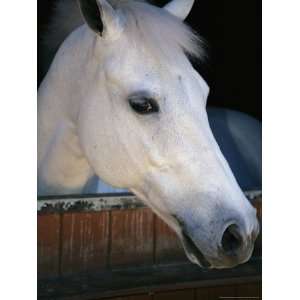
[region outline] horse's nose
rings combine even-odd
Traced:
[[[251,231],[247,233],[243,226],[237,223],[235,223],[228,226],[224,231],[221,241],[221,245],[220,249],[223,255],[228,258],[234,260],[243,260],[243,256],[244,257],[249,255],[249,248],[253,248],[253,245],[257,237],[259,232],[259,227],[257,222]]]
[[[225,230],[223,234],[221,243],[223,252],[228,255],[230,255],[235,256],[237,252],[242,246],[243,242],[243,238],[241,234],[237,225],[233,224],[230,224]]]
[[[181,234],[180,235],[185,251],[191,261],[203,267],[216,268],[232,267],[245,262],[250,258],[254,247],[254,243],[259,233],[259,225],[257,219],[251,217],[248,222],[238,217],[229,224],[218,223],[219,226],[209,227],[199,226],[191,227],[174,216],[177,220],[180,227]],[[212,232],[208,239],[205,233],[203,239],[203,232]]]

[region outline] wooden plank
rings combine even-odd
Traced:
[[[262,196],[259,196],[255,198],[252,202],[253,206],[255,207],[257,211],[257,215],[258,219],[260,219],[261,221],[262,217]]]
[[[108,298],[105,300],[130,300],[130,298],[128,297],[116,297],[112,298]]]
[[[241,285],[238,285],[236,288],[236,296],[238,297],[242,297],[246,300],[255,299],[260,299],[262,298],[261,283],[259,282],[255,282],[257,283],[249,283]]]
[[[195,299],[198,300],[209,300],[209,293],[208,288],[199,288],[201,289],[196,289],[195,295]]]
[[[236,295],[236,286],[234,285],[228,286],[222,286],[212,287],[208,289],[210,299],[217,300],[221,300],[225,298],[228,300],[230,300],[229,298],[235,299]]]
[[[195,298],[195,293],[194,289],[186,289],[188,290],[183,290],[157,293],[158,294],[154,294],[153,299],[154,300],[194,300]],[[204,300],[203,298],[202,300]]]
[[[107,298],[105,299],[108,300],[152,300],[152,296],[151,295],[143,294],[141,295],[135,295],[119,297]]]
[[[111,227],[111,247],[110,264],[112,267],[121,266],[138,266],[152,264],[153,262],[153,235],[154,231],[153,218],[153,214],[151,210],[147,208],[141,208],[143,209],[116,211],[111,212],[112,216]]]
[[[189,262],[184,252],[183,248],[179,239],[173,230],[165,223],[160,218],[156,216],[155,219],[155,262],[158,264],[178,262]]]
[[[234,285],[229,285],[227,286],[217,286],[198,289],[197,288],[196,295],[196,300],[220,300],[225,299],[229,300],[231,299],[235,299],[236,295],[236,286]]]
[[[219,286],[197,289],[196,296],[197,294],[196,300],[220,300],[224,299],[231,300],[241,297],[245,300],[256,299],[261,299],[261,294],[259,291],[259,283],[246,283],[248,284],[236,285]]]
[[[198,289],[210,287],[251,283],[260,281],[260,276],[261,260],[252,260],[248,263],[232,269],[210,270],[204,270],[196,266],[187,264],[150,266],[139,268],[121,268],[113,270],[108,270],[98,273],[79,276],[70,276],[64,277],[54,280],[40,280],[38,283],[38,297],[40,300],[44,299],[69,300],[82,300],[101,299],[111,297],[123,297],[132,295],[155,294],[166,292],[197,288]]]
[[[109,298],[109,300],[152,300],[152,296],[150,295],[145,294],[141,295],[134,295],[125,297]]]
[[[48,215],[38,216],[37,235],[37,271],[39,279],[58,276],[59,272],[59,252],[60,230],[60,216],[57,214]]]
[[[105,268],[107,264],[108,250],[109,226],[109,212],[98,212],[96,213],[69,213],[63,215],[62,224],[62,246],[61,269],[62,275],[81,273],[86,273],[94,271],[98,271]]]
[[[152,295],[145,294],[143,295],[136,295],[127,297],[130,299],[128,300],[151,300],[153,299]]]

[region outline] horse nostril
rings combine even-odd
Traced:
[[[237,251],[241,246],[243,241],[241,236],[238,230],[238,226],[234,224],[229,225],[227,228],[224,232],[222,239],[222,247],[224,252],[228,255],[236,255]]]

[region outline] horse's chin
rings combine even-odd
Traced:
[[[191,238],[183,231],[182,230],[181,240],[185,251],[187,256],[190,260],[193,263],[198,265],[203,268],[211,268],[212,266],[211,264],[204,255],[201,251],[195,244]]]
[[[244,263],[248,261],[251,255],[252,251],[250,253],[248,257],[243,260],[245,261],[239,262],[228,260],[223,261],[220,259],[208,259],[196,245],[190,237],[183,231],[182,231],[180,236],[182,241],[183,247],[187,256],[191,262],[205,269],[220,269],[231,268],[235,267],[240,264]]]

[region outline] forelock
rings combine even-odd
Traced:
[[[178,18],[172,15],[165,10],[150,4],[145,1],[133,0],[111,0],[110,3],[123,14],[126,19],[125,33],[129,35],[131,39],[135,42],[135,46],[138,47],[142,45],[150,50],[158,56],[163,56],[170,59],[175,59],[178,54],[183,52],[187,55],[202,59],[205,59],[204,44],[202,39],[187,25]]]

